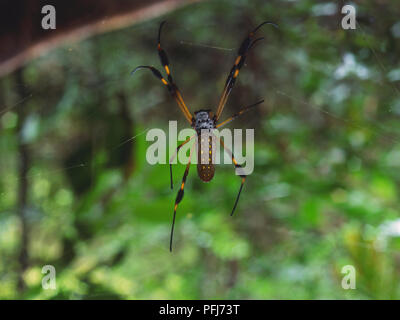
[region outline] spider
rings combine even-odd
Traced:
[[[161,63],[167,75],[167,79],[164,78],[159,70],[152,66],[144,65],[136,67],[130,74],[134,74],[138,69],[148,69],[166,86],[172,96],[176,101],[183,114],[192,127],[197,133],[186,140],[177,147],[176,151],[170,160],[170,177],[171,189],[173,189],[172,166],[172,162],[181,147],[190,141],[196,136],[198,148],[197,155],[198,159],[197,170],[199,178],[204,182],[208,182],[212,180],[215,172],[215,167],[212,159],[215,148],[215,142],[208,133],[227,124],[252,108],[264,102],[264,100],[259,101],[251,105],[245,107],[224,121],[219,122],[220,117],[226,103],[229,95],[237,79],[239,72],[245,61],[247,54],[254,44],[263,39],[262,37],[253,40],[256,32],[262,26],[266,24],[270,24],[277,27],[274,23],[265,21],[259,25],[246,36],[238,50],[237,56],[225,83],[215,114],[209,109],[202,109],[191,114],[184,101],[182,95],[172,77],[169,65],[169,61],[166,53],[161,45],[161,34],[162,28],[166,21],[164,21],[159,25],[157,48]],[[184,195],[184,188],[189,171],[193,150],[192,146],[181,185],[175,200],[172,224],[170,236],[170,244],[169,248],[172,252],[172,246],[177,207],[182,200]],[[239,175],[241,182],[240,187],[230,216],[232,216],[236,208],[246,179],[246,175]],[[218,138],[219,142],[224,148],[231,158],[235,168],[241,168],[230,149],[226,147],[222,139]],[[207,138],[206,149],[204,149],[204,142]]]

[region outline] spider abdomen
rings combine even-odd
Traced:
[[[198,165],[197,163],[197,170],[199,178],[204,182],[208,182],[211,181],[214,175],[215,171],[215,166],[212,164],[203,164],[199,163]]]

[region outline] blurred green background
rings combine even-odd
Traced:
[[[400,4],[396,1],[357,1],[357,30],[341,29],[341,1],[255,1],[207,1],[187,6],[164,16],[76,43],[67,43],[0,80],[0,299],[12,299],[396,299],[400,298],[400,221],[399,217],[400,157],[400,60]],[[238,47],[249,30],[264,20],[277,22],[279,30],[265,25],[258,34],[267,38],[250,52],[221,119],[262,98],[266,102],[230,124],[229,128],[255,128],[255,170],[247,179],[235,216],[229,216],[240,182],[229,165],[218,166],[214,180],[207,184],[200,181],[193,165],[187,181],[184,198],[178,210],[173,253],[168,250],[173,204],[185,166],[175,164],[175,190],[169,190],[169,170],[167,165],[149,165],[146,161],[146,129],[168,127],[168,120],[177,120],[180,128],[187,127],[187,123],[167,91],[151,74],[144,71],[130,77],[130,71],[138,65],[147,64],[159,67],[156,45],[158,25],[165,18],[168,22],[163,32],[163,45],[169,56],[172,73],[191,111],[203,108],[215,108]],[[42,290],[43,265],[54,265],[57,272],[57,290]],[[356,270],[356,290],[343,290],[341,268],[352,264]]]

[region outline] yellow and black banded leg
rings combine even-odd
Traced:
[[[216,125],[216,128],[219,128],[227,124],[235,119],[244,113],[248,111],[252,108],[264,102],[264,100],[262,100],[250,105],[243,108],[238,112],[224,121]]]
[[[175,221],[176,217],[176,213],[178,205],[182,200],[184,195],[184,188],[189,171],[191,162],[191,157],[193,152],[193,148],[192,147],[190,154],[188,163],[185,170],[180,189],[179,190],[175,201],[174,208],[173,218],[171,231],[170,240],[170,250],[172,253],[172,245],[174,229]]]
[[[235,201],[232,211],[230,215],[232,216],[233,215],[238,203],[243,187],[244,184],[246,179],[246,175],[239,175],[239,176],[241,179],[241,183],[238,194]],[[228,154],[229,154],[235,167],[235,169],[240,168],[242,168],[243,167],[239,164],[237,162],[233,155],[232,151],[227,147],[225,145],[222,139],[220,138],[218,138],[220,142],[220,143]]]
[[[160,71],[152,66],[137,66],[131,73],[132,76],[137,70],[144,69],[149,69],[153,74],[156,77],[167,87],[169,92],[175,99],[183,114],[190,124],[192,124],[192,120],[193,118],[183,101],[180,94],[177,90],[176,86],[174,86],[174,84],[169,83],[162,75]]]
[[[166,21],[162,21],[160,25],[158,35],[158,39],[157,48],[160,60],[161,63],[166,72],[168,80],[172,87],[174,96],[177,101],[180,101],[184,110],[185,110],[186,116],[190,118],[192,121],[192,116],[189,111],[177,86],[172,77],[169,65],[169,61],[167,55],[165,51],[161,46],[161,34],[162,28]]]
[[[159,28],[158,35],[158,39],[157,48],[160,60],[162,65],[166,72],[168,77],[168,81],[171,83],[173,83],[173,81],[171,73],[169,67],[169,61],[167,55],[165,51],[161,46],[161,33],[163,25],[167,22],[166,21],[162,21]]]
[[[172,163],[177,155],[180,149],[187,143],[193,139],[196,135],[192,135],[194,136],[189,137],[182,143],[178,146],[175,152],[172,157],[171,157],[169,161],[170,169],[170,181],[171,189],[173,189],[173,180],[172,167]]]
[[[170,71],[168,59],[166,53],[161,46],[160,39],[162,26],[164,25],[165,21],[160,24],[158,35],[158,39],[157,48],[159,56],[161,63],[167,74],[168,81],[163,77],[160,71],[152,66],[139,66],[132,71],[131,75],[135,73],[136,71],[144,68],[152,71],[153,75],[157,77],[168,89],[171,95],[173,96],[188,122],[192,124],[193,117],[187,107],[179,90],[177,86],[174,82]]]
[[[227,101],[229,95],[235,83],[240,70],[244,63],[248,52],[254,45],[257,42],[263,39],[262,37],[254,40],[253,39],[257,30],[262,26],[266,24],[270,24],[276,27],[276,25],[270,22],[264,22],[259,25],[252,31],[248,35],[243,41],[240,46],[238,52],[237,56],[225,83],[224,89],[219,101],[217,109],[215,116],[217,122],[219,118]]]

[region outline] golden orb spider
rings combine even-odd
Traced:
[[[252,108],[264,101],[262,100],[243,108],[223,122],[219,122],[220,117],[240,70],[244,63],[248,52],[256,43],[265,38],[261,37],[253,40],[256,32],[260,27],[266,24],[270,24],[276,27],[278,26],[271,22],[263,22],[250,32],[242,42],[233,65],[225,83],[223,91],[218,104],[216,113],[214,115],[209,109],[196,111],[193,116],[188,109],[184,101],[181,93],[173,80],[169,66],[169,61],[166,53],[161,46],[161,31],[165,21],[160,24],[158,34],[157,49],[161,63],[164,68],[167,75],[167,81],[162,75],[160,71],[152,66],[144,65],[136,67],[130,74],[134,74],[138,69],[149,69],[168,89],[191,126],[197,133],[190,137],[177,147],[176,152],[170,160],[170,169],[171,189],[173,189],[172,168],[171,162],[177,154],[180,148],[191,140],[196,136],[198,145],[197,151],[198,162],[197,167],[198,175],[203,182],[208,182],[212,180],[215,172],[215,167],[212,160],[215,141],[207,134],[208,143],[206,152],[201,153],[202,148],[200,144],[204,138],[205,132],[211,132],[211,130],[219,128],[235,119]],[[191,162],[192,150],[191,150],[180,188],[177,195],[174,206],[173,218],[170,237],[170,251],[172,251],[172,245],[175,221],[177,208],[184,195],[184,188],[189,171]],[[239,175],[241,183],[231,214],[232,217],[237,205],[244,183],[246,179],[246,175]],[[241,168],[234,157],[232,151],[224,145],[223,140],[219,138],[219,142],[232,159],[235,168]]]

